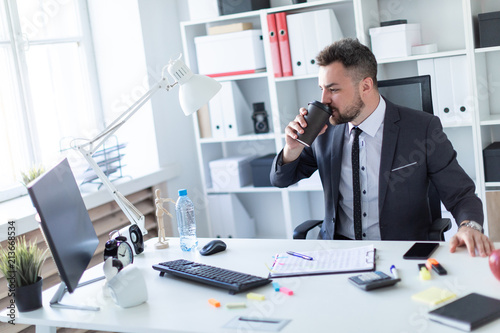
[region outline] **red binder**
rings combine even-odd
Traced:
[[[271,52],[273,68],[275,77],[281,77],[283,76],[280,51],[278,38],[276,22],[275,14],[268,14],[267,19],[269,34]]]
[[[278,35],[279,47],[280,51],[283,76],[291,76],[293,75],[291,59],[290,52],[288,31],[287,24],[286,16],[286,12],[280,12],[275,14],[276,16],[276,26],[278,30]]]

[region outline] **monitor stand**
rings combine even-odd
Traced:
[[[60,302],[68,290],[65,283],[61,281],[58,289],[54,295],[50,302],[50,306],[56,308],[73,309],[78,310],[99,311],[100,309],[99,307],[85,306],[81,306],[62,304]],[[79,284],[78,283],[77,288],[105,279],[106,277],[102,276]]]

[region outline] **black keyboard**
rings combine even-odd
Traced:
[[[190,261],[182,259],[172,261],[164,262],[151,266],[156,270],[160,271],[160,276],[164,276],[165,272],[180,277],[207,284],[213,286],[223,288],[228,290],[230,294],[233,294],[271,283],[270,279],[230,270]]]

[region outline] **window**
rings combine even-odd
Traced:
[[[20,185],[20,173],[35,165],[51,166],[61,158],[61,150],[68,147],[66,137],[92,137],[90,130],[102,129],[102,112],[98,98],[97,77],[94,62],[86,1],[50,0],[32,0],[28,1],[0,0],[0,82],[0,201],[19,195]]]

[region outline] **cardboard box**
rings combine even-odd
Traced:
[[[239,32],[235,32],[223,34],[195,37],[195,42],[199,75],[202,74],[214,77],[221,76],[243,74],[253,73],[264,70],[266,66],[262,36],[262,30],[258,29],[252,29]]]
[[[400,24],[369,29],[371,38],[372,51],[378,60],[399,57],[406,57],[412,55],[412,46],[419,45],[421,44],[421,39],[420,24]]]
[[[251,161],[252,174],[253,182],[254,187],[271,187],[270,177],[270,173],[273,161],[277,154],[270,154],[255,159]]]
[[[238,22],[240,23],[235,23],[231,24],[221,25],[210,27],[207,28],[208,32],[208,35],[213,35],[237,32],[254,29],[253,28],[253,24],[250,22]]]
[[[500,27],[500,11],[496,11],[498,12],[493,12],[478,14],[479,34],[480,43],[480,47],[500,46],[500,33],[499,35]]]
[[[209,166],[213,189],[218,190],[222,190],[239,188],[251,184],[252,180],[251,167],[250,163],[256,156],[239,156],[237,157],[233,157],[210,161]]]
[[[495,142],[487,146],[483,151],[484,164],[485,172],[485,178],[486,182],[500,182],[500,142]]]

